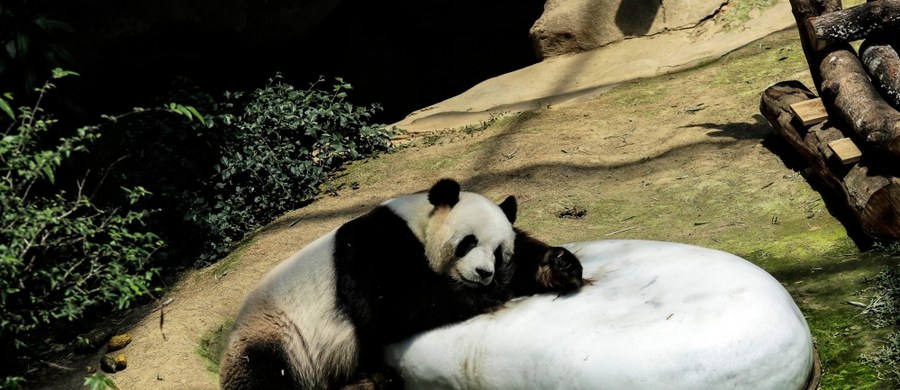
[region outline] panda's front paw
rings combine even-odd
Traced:
[[[565,248],[559,247],[549,247],[539,265],[537,275],[537,282],[541,289],[545,291],[555,291],[564,293],[578,289],[587,283],[582,275],[583,271],[582,265],[576,256]]]

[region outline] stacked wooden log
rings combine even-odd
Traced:
[[[763,93],[760,109],[769,122],[803,157],[827,186],[845,200],[861,231],[876,241],[900,241],[900,105],[900,0],[874,0],[842,11],[840,0],[791,0],[801,42],[819,98],[798,81],[781,82],[770,87]],[[858,55],[848,42],[865,38]]]

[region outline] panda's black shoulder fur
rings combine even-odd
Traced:
[[[341,226],[336,232],[334,259],[337,282],[337,299],[339,309],[351,318],[363,348],[381,345],[388,342],[397,341],[422,331],[469,318],[504,303],[513,296],[508,284],[512,277],[511,264],[497,264],[495,283],[479,288],[467,288],[458,284],[448,276],[438,274],[430,268],[423,245],[408,227],[407,222],[386,206],[378,206],[372,211]]]

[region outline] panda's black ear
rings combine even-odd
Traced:
[[[517,211],[517,202],[514,196],[509,196],[502,202],[501,202],[499,206],[504,213],[511,224],[515,223]]]
[[[428,197],[429,202],[436,207],[441,206],[447,206],[452,207],[459,201],[460,185],[455,181],[451,179],[441,179],[429,190]]]

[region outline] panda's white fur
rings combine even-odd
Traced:
[[[358,330],[351,315],[355,310],[341,304],[335,254],[338,246],[351,244],[340,241],[337,229],[313,242],[273,269],[247,297],[238,315],[220,368],[222,387],[228,389],[267,388],[331,388],[347,383],[357,370],[361,352]],[[512,228],[516,204],[512,200],[512,214],[481,195],[458,191],[458,184],[453,182],[458,193],[456,204],[434,199],[433,194],[422,193],[398,197],[382,204],[388,211],[386,219],[393,215],[405,221],[410,231],[424,247],[425,257],[432,272],[447,276],[467,288],[488,287],[497,275],[496,266],[505,266],[512,256],[517,232]],[[378,262],[389,268],[393,262],[403,260],[372,253],[371,258],[353,259],[355,264]],[[457,247],[469,234],[477,237],[477,244],[460,257],[455,256]],[[378,233],[402,236],[402,229],[395,229],[401,231]],[[509,275],[495,284],[508,283]]]
[[[478,273],[478,269],[494,272],[495,261],[494,249],[501,246],[504,250],[504,260],[508,262],[512,255],[515,236],[511,223],[501,209],[487,198],[475,193],[461,192],[457,204],[451,208],[443,207],[435,208],[424,194],[416,194],[399,197],[382,204],[406,221],[411,231],[425,246],[425,254],[433,271],[443,274],[448,274],[455,279],[470,284],[490,284],[492,277],[482,278]],[[465,236],[472,234],[479,238],[478,245],[460,259],[453,259],[453,251]]]

